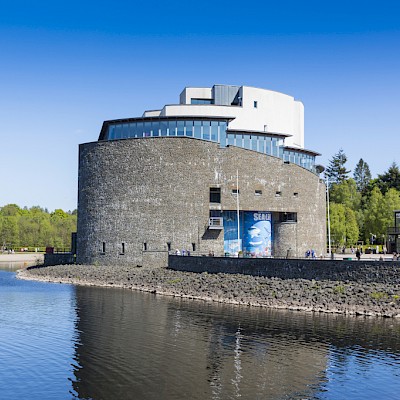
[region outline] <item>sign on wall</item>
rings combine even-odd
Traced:
[[[272,213],[263,211],[241,211],[239,215],[239,225],[240,233],[238,238],[237,211],[223,211],[224,229],[224,253],[231,255],[237,255],[239,251],[242,251],[244,256],[253,257],[267,257],[272,255]]]

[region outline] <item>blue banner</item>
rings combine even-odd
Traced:
[[[243,244],[243,250],[244,256],[253,257],[268,257],[272,255],[272,216],[270,212],[244,212],[244,221]]]

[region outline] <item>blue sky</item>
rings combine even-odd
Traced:
[[[256,86],[289,94],[302,101],[305,107],[305,147],[323,153],[318,162],[325,164],[342,147],[348,157],[348,168],[352,170],[361,157],[369,164],[374,177],[386,171],[392,162],[400,162],[398,155],[400,100],[400,6],[394,1],[351,1],[347,2],[295,1],[255,1],[248,3],[229,1],[146,2],[102,1],[15,1],[2,4],[0,16],[0,129],[2,185],[0,191],[0,206],[10,203],[26,206],[38,205],[52,209],[73,210],[77,205],[78,144],[97,140],[103,120],[139,116],[145,110],[177,102],[180,91],[186,86],[211,86],[216,83]]]

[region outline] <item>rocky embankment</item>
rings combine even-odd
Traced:
[[[321,281],[298,279],[284,279],[259,277],[244,275],[218,274],[179,272],[166,269],[149,269],[133,267],[114,267],[79,265],[62,265],[57,266],[34,268],[21,270],[18,275],[21,279],[25,279],[84,285],[115,287],[138,290],[170,296],[244,305],[307,311],[390,317],[400,317],[400,284],[389,285],[380,283],[366,283],[331,281]]]

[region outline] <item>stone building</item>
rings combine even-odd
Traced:
[[[313,249],[317,255],[324,253],[326,244],[325,209],[325,185],[318,175],[321,170],[315,163],[316,152],[304,148],[304,111],[303,104],[284,94],[258,88],[216,85],[211,88],[185,88],[180,97],[180,105],[165,105],[161,110],[146,111],[142,117],[108,121],[104,122],[97,142],[80,144],[79,165],[77,263],[122,264],[157,266],[165,266],[168,252],[203,254],[256,257],[303,257],[307,250]]]

